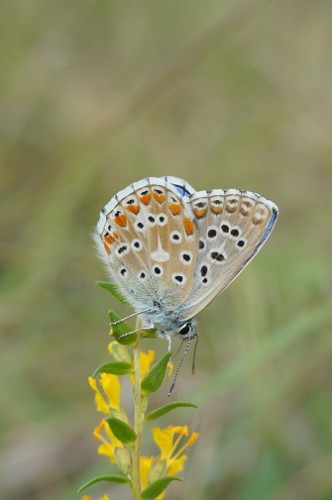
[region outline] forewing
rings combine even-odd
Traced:
[[[135,183],[117,194],[102,211],[97,228],[96,239],[101,256],[113,281],[136,308],[145,307],[152,307],[158,302],[166,311],[184,302],[191,289],[197,252],[197,230],[192,220],[193,216],[190,207],[184,203],[185,198],[181,195],[178,188],[164,178],[150,178]]]
[[[194,194],[187,203],[191,208],[199,234],[198,253],[192,289],[186,301],[186,307],[184,313],[185,319],[191,318],[206,306],[216,295],[227,287],[252,259],[267,239],[276,221],[278,214],[278,207],[272,202],[255,193],[233,189],[225,190],[202,191]]]

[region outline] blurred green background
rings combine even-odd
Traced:
[[[197,189],[237,187],[254,190],[274,200],[280,207],[280,220],[262,252],[231,287],[198,316],[200,337],[196,375],[191,377],[189,358],[177,384],[174,400],[188,399],[200,404],[200,410],[182,410],[164,418],[160,425],[189,423],[191,429],[200,431],[200,439],[189,453],[184,483],[171,485],[168,498],[252,500],[332,499],[331,380],[332,341],[331,273],[332,111],[332,5],[330,0],[238,0],[140,0],[136,2],[101,0],[59,1],[3,0],[0,7],[1,67],[0,121],[1,127],[1,310],[0,419],[2,446],[0,472],[3,498],[14,500],[75,500],[77,487],[95,474],[108,471],[107,460],[97,455],[91,429],[99,420],[86,377],[107,358],[108,328],[107,311],[111,306],[124,313],[109,294],[95,286],[95,280],[104,279],[104,271],[96,256],[90,236],[100,209],[119,189],[144,176],[176,175],[184,178]],[[111,490],[112,500],[129,498],[124,488]],[[167,346],[159,340],[145,344],[163,353]],[[155,452],[152,443],[146,443],[145,455]],[[108,490],[95,487],[92,496]]]

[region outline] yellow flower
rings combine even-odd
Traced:
[[[103,495],[102,498],[101,496],[99,500],[111,500],[109,496],[107,494],[105,495]],[[81,500],[93,500],[90,496],[84,495]]]
[[[102,392],[98,386],[97,381],[92,377],[88,377],[89,384],[92,389],[95,393],[95,401],[97,410],[107,414],[109,414],[111,407],[115,409],[119,409],[120,405],[120,383],[119,378],[115,375],[106,373],[102,373],[100,377],[100,383],[102,390]]]
[[[187,447],[193,445],[200,435],[194,431],[185,444],[183,438],[189,436],[189,431],[187,426],[170,426],[165,429],[161,429],[156,427],[152,429],[154,440],[161,451],[160,460],[166,460],[167,474],[172,475],[176,474],[182,470],[187,456],[182,454]]]
[[[141,456],[140,459],[140,465],[141,485],[142,489],[145,489],[149,484],[149,476],[151,469],[151,468],[155,467],[156,463],[156,461],[154,457],[147,457]],[[161,494],[157,496],[155,500],[161,500],[165,497],[165,492],[162,492]]]
[[[164,462],[160,470],[165,470],[163,468],[165,465],[167,475],[172,476],[179,472],[183,469],[185,460],[188,458],[182,454],[187,447],[193,445],[200,435],[194,432],[189,436],[189,431],[187,426],[171,426],[165,429],[153,428],[153,437],[161,452],[158,458],[140,456],[140,465],[141,483],[143,489],[147,487],[149,483],[149,473],[156,474],[156,468],[158,463]],[[165,492],[162,492],[155,500],[161,500],[165,497]],[[183,437],[189,437],[185,443],[183,443]]]
[[[153,457],[147,457],[141,456],[140,459],[140,468],[141,482],[142,488],[146,488],[148,485],[148,477],[152,463],[153,463]]]
[[[154,350],[150,350],[146,353],[142,352],[140,352],[140,362],[141,378],[143,379],[145,375],[148,371],[152,362],[153,362],[155,356],[155,352]],[[130,375],[130,379],[132,384],[134,384],[134,377],[131,373]]]
[[[116,447],[123,447],[123,443],[116,438],[112,432],[107,422],[102,419],[99,425],[95,428],[93,433],[94,437],[102,442],[98,449],[99,454],[108,456],[110,461],[113,463],[115,462],[115,455],[114,451]]]

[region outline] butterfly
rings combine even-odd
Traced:
[[[98,252],[104,263],[112,281],[135,310],[133,315],[140,315],[143,329],[157,328],[159,335],[167,338],[170,347],[171,335],[176,333],[189,342],[198,335],[194,317],[234,280],[258,252],[272,231],[278,216],[278,208],[274,203],[254,192],[236,189],[215,189],[196,192],[185,180],[171,176],[159,177],[148,177],[134,183],[117,193],[101,211],[94,237],[97,245]]]

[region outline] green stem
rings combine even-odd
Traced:
[[[132,485],[133,496],[135,500],[141,500],[141,489],[140,466],[140,460],[142,436],[144,414],[144,410],[142,406],[141,380],[140,357],[140,345],[141,339],[140,334],[138,334],[136,344],[134,348],[134,364],[135,368],[134,395],[135,400],[134,419],[134,428],[137,438],[134,444],[132,459],[133,457],[132,468]]]

